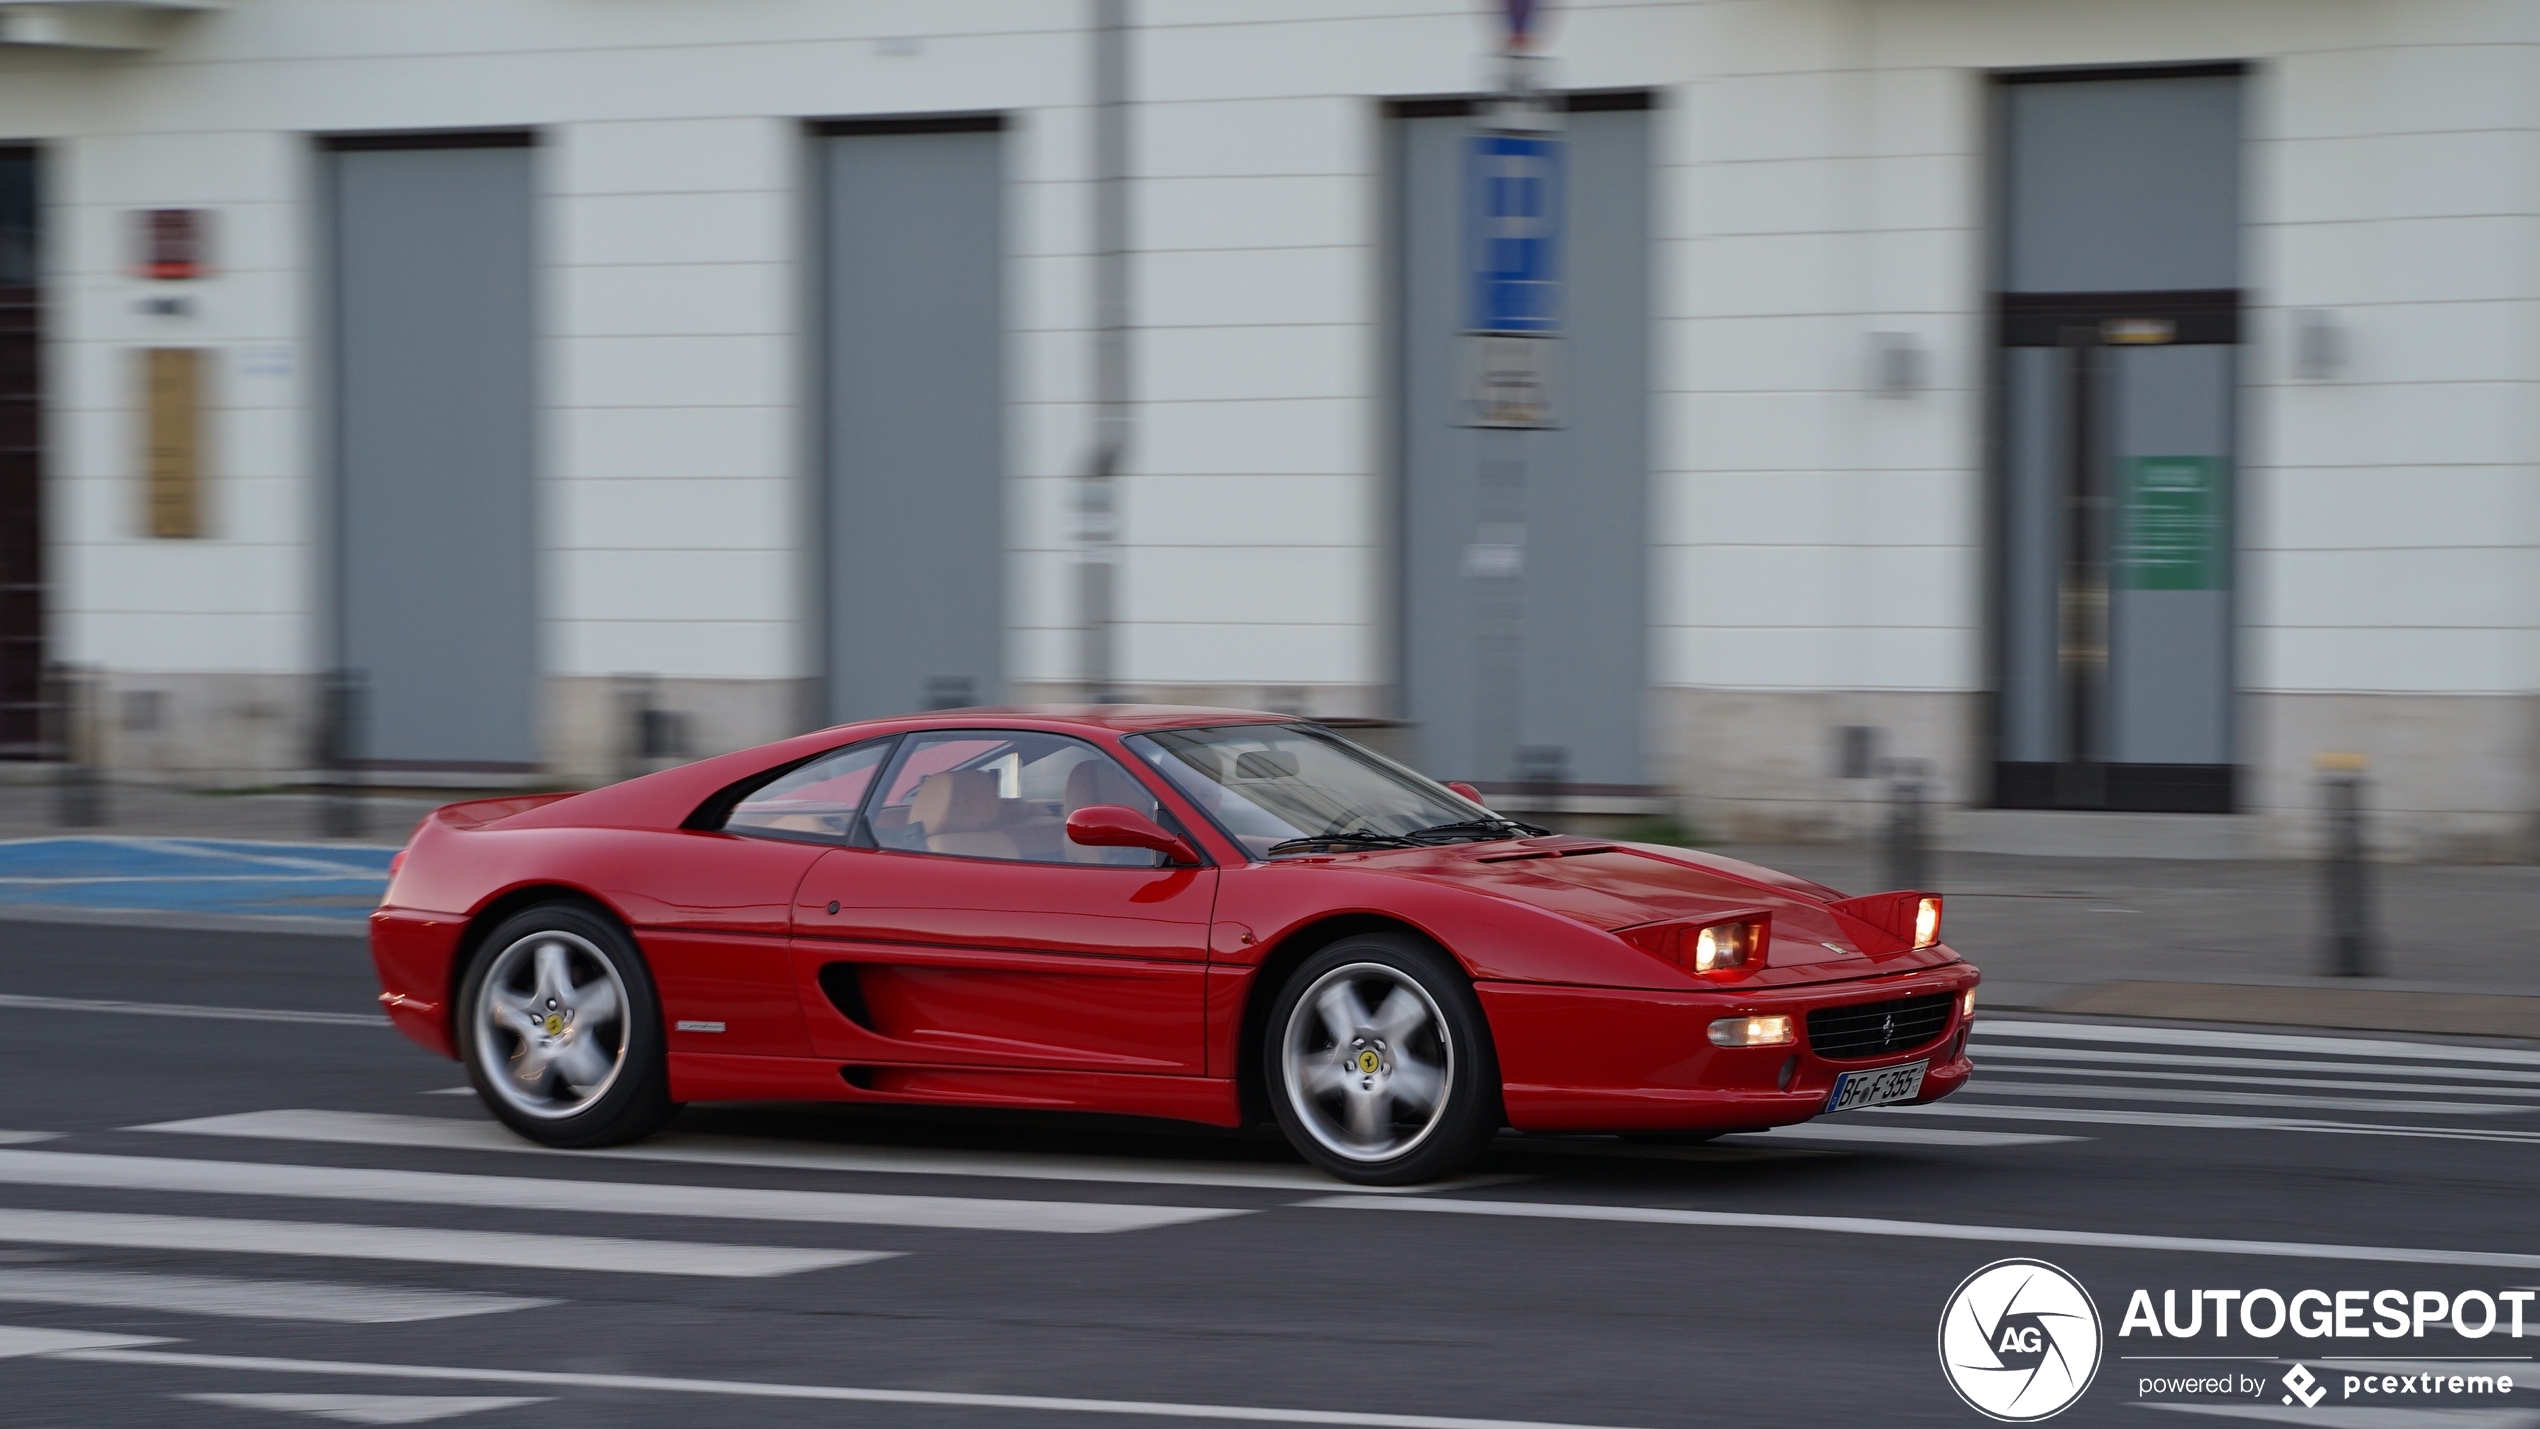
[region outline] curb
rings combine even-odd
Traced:
[[[0,904],[0,922],[26,922],[152,928],[189,931],[260,932],[304,936],[328,936],[367,940],[368,920],[303,916],[201,913],[167,910],[109,909],[33,904]]]
[[[2133,981],[2115,981],[2060,992],[2032,1004],[2036,1010],[2064,1014],[2174,1021],[2199,1021],[2527,1039],[2540,1039],[2540,996],[2506,993],[2434,992],[2286,985]]]

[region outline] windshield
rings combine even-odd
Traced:
[[[1467,839],[1505,838],[1540,831],[1499,818],[1443,787],[1320,727],[1291,724],[1250,724],[1164,731],[1133,736],[1125,742],[1210,817],[1253,858],[1332,847],[1402,846]]]

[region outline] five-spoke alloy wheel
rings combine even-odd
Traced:
[[[627,934],[593,910],[558,902],[523,911],[496,927],[480,946],[461,989],[459,1025],[462,1057],[473,1085],[494,1115],[526,1137],[554,1146],[596,1146],[636,1139],[656,1129],[677,1109],[669,1100],[658,1005],[647,970]]]
[[[1366,1184],[1404,1184],[1446,1176],[1466,1165],[1501,1124],[1496,1067],[1480,1008],[1459,969],[1437,949],[1405,935],[1368,934],[1343,939],[1313,955],[1290,976],[1264,1028],[1265,1072],[1275,1117],[1300,1153],[1337,1177]]]

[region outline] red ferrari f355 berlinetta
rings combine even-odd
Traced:
[[[461,1062],[490,1111],[526,1138],[587,1148],[647,1136],[686,1101],[795,1100],[1092,1110],[1236,1126],[1273,1118],[1304,1157],[1338,1177],[1374,1185],[1432,1180],[1464,1166],[1503,1125],[1524,1132],[1717,1132],[1768,1128],[1854,1107],[1938,1099],[1964,1084],[1977,971],[1939,941],[1940,898],[1916,889],[1848,898],[1814,882],[1680,848],[1550,834],[1490,811],[1469,787],[1440,785],[1308,721],[1236,710],[1105,706],[951,711],[833,728],[587,792],[457,803],[426,818],[400,857],[370,931],[386,1009],[407,1036]]]

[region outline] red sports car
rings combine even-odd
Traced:
[[[561,1147],[639,1139],[688,1101],[804,1100],[1093,1110],[1237,1126],[1273,1117],[1302,1156],[1342,1179],[1396,1185],[1453,1173],[1499,1131],[1713,1133],[1771,1127],[1859,1106],[1933,1100],[1963,1085],[1977,971],[1939,941],[1940,898],[1913,890],[1846,898],[1813,882],[1681,848],[1546,834],[1307,721],[1242,710],[1112,706],[956,711],[842,726],[583,793],[457,803],[423,821],[370,924],[386,1009],[407,1036],[463,1063],[488,1108],[524,1137]]]

